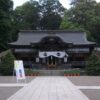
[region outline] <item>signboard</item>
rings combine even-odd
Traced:
[[[14,69],[16,73],[17,82],[19,80],[25,79],[25,74],[23,65],[23,61],[21,60],[15,60],[14,63]]]

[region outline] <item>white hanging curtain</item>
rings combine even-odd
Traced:
[[[39,52],[39,58],[44,58],[49,57],[49,54],[46,52]]]
[[[57,57],[60,58],[65,58],[63,57],[67,56],[69,55],[65,53],[67,52],[61,51],[50,51],[46,52],[48,51],[42,51],[44,52],[39,52],[39,57],[41,58],[45,58],[51,56]]]

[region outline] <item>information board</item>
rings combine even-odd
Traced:
[[[19,80],[25,79],[25,73],[24,69],[23,62],[22,60],[15,60],[14,63],[14,69],[16,73],[17,82]]]

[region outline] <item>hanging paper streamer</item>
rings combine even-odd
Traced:
[[[39,52],[39,57],[41,58],[45,58],[51,56],[53,56],[59,58],[64,58],[64,57],[69,55],[65,53],[67,52],[59,51],[42,51],[44,52]]]

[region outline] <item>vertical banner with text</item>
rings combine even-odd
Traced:
[[[16,73],[16,77],[18,81],[19,80],[25,79],[25,73],[24,69],[23,62],[22,60],[15,60],[14,63],[14,69]]]

